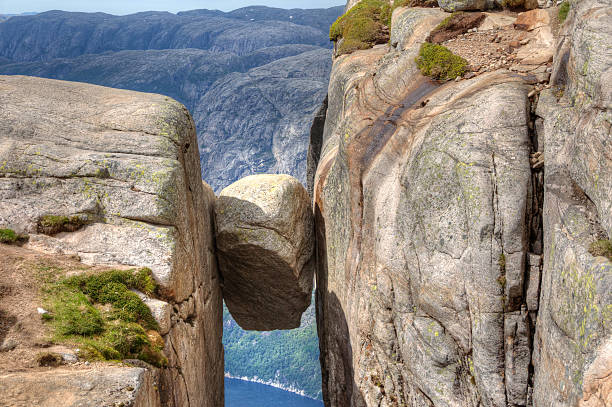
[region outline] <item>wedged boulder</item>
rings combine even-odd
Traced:
[[[162,404],[169,406],[220,406],[223,399],[222,301],[214,254],[212,210],[214,193],[203,185],[194,123],[187,109],[179,103],[165,96],[113,89],[85,84],[18,76],[0,76],[0,227],[31,235],[25,248],[79,257],[83,263],[150,268],[158,285],[161,302],[152,307],[162,326],[169,365],[160,372],[159,388]]]
[[[222,191],[215,206],[217,233],[217,251],[219,266],[223,279],[223,296],[229,310],[238,324],[244,329],[259,330],[289,329],[298,327],[302,314],[310,304],[314,269],[313,264],[313,221],[308,193],[298,180],[288,175],[254,175],[239,180]]]

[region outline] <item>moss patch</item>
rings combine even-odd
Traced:
[[[79,216],[73,216],[69,217],[65,216],[45,215],[39,219],[37,227],[39,233],[42,233],[48,235],[54,235],[63,232],[73,232],[81,228],[87,223],[87,219]]]
[[[566,19],[570,10],[570,4],[568,1],[564,1],[559,7],[558,14],[559,20],[562,24]]]
[[[167,365],[167,361],[162,352],[164,344],[157,330],[158,325],[147,306],[132,289],[152,294],[156,288],[150,269],[143,268],[139,270],[113,270],[100,273],[83,274],[66,278],[47,275],[47,281],[43,289],[45,306],[50,312],[46,320],[53,329],[55,341],[73,343],[81,349],[78,356],[87,360],[109,360],[137,358],[159,367]]]
[[[37,355],[36,360],[38,365],[42,367],[56,367],[62,364],[62,358],[59,354],[51,352],[45,352]]]
[[[523,7],[525,3],[525,0],[501,0],[501,4],[504,9],[515,9]]]
[[[420,7],[437,8],[438,4],[437,0],[411,0],[408,5],[411,7]]]
[[[29,237],[26,235],[21,235],[17,233],[10,229],[0,229],[0,243],[9,244],[19,244],[27,242]]]
[[[449,80],[463,75],[467,71],[468,62],[461,57],[454,54],[444,46],[426,42],[420,47],[419,55],[416,59],[417,65],[423,75],[440,80]]]
[[[589,252],[594,256],[602,256],[607,258],[612,262],[612,240],[598,240],[590,244],[589,248]]]
[[[411,0],[396,0],[392,6],[388,0],[362,0],[333,23],[330,29],[330,40],[337,42],[341,40],[337,50],[338,55],[347,54],[359,49],[367,49],[377,44],[389,42],[389,31],[391,24],[391,17],[394,10],[399,7],[408,6]]]

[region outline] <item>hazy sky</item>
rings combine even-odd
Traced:
[[[173,12],[196,9],[216,9],[227,11],[250,5],[264,5],[283,8],[311,8],[328,7],[345,4],[345,0],[0,0],[0,14],[15,14],[25,12],[38,12],[56,9],[68,11],[85,11],[89,12],[100,11],[115,14],[127,14],[140,11],[161,10]]]

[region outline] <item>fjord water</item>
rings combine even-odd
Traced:
[[[225,407],[324,407],[322,402],[305,397],[267,385],[235,379],[225,378]]]

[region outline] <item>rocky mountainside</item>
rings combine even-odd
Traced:
[[[354,7],[337,26],[338,44],[331,76],[325,124],[313,127],[310,164],[317,230],[317,308],[323,375],[323,396],[326,406],[607,406],[612,404],[612,211],[612,141],[610,111],[612,107],[612,6],[609,1],[588,0],[519,13],[508,11],[477,12],[496,6],[493,2],[438,1],[444,9],[398,7],[392,16],[388,35],[384,30],[385,1],[366,0],[348,2]],[[365,20],[376,33],[350,31]],[[538,5],[525,2],[515,5],[532,9]],[[374,45],[387,34],[390,43]],[[450,15],[450,10],[474,10]],[[437,82],[423,74],[446,80]]]
[[[312,126],[309,160],[313,213],[308,213],[307,193],[295,178],[277,175],[250,176],[228,187],[219,199],[200,182],[194,125],[183,106],[165,97],[27,77],[0,76],[0,242],[24,247],[1,245],[0,301],[0,362],[12,371],[0,371],[0,390],[11,395],[8,405],[52,403],[57,394],[71,395],[72,405],[87,401],[82,390],[93,390],[92,401],[110,393],[118,405],[222,405],[221,295],[226,298],[239,323],[268,329],[292,327],[308,303],[313,261],[316,275],[316,316],[320,343],[324,401],[327,406],[606,407],[612,404],[612,124],[609,113],[612,106],[612,5],[609,0],[586,0],[540,9],[533,2],[517,4],[531,11],[471,11],[495,6],[494,2],[444,1],[441,9],[404,7],[381,0],[350,1],[356,6],[331,29],[337,41],[328,95]],[[43,345],[71,353],[31,355]],[[32,340],[40,329],[57,330],[47,341]],[[86,349],[99,346],[98,354],[74,349],[76,339]],[[50,310],[33,310],[40,301],[49,301]],[[51,385],[47,379],[50,365],[57,369]],[[84,367],[73,355],[97,363]],[[112,365],[123,355],[138,357]],[[100,344],[102,334],[112,348]]]
[[[295,328],[311,302],[314,267],[313,217],[306,188],[293,176],[268,174],[247,177],[226,188],[218,199],[202,180],[194,124],[186,108],[166,96],[106,88],[92,85],[20,76],[0,76],[0,195],[0,338],[0,406],[42,405],[167,406],[223,406],[224,372],[222,337],[223,299],[243,327],[270,330]],[[316,344],[313,335],[298,335],[292,342],[309,349],[294,349],[300,357],[311,355]],[[277,383],[282,370],[288,366],[277,367]]]
[[[217,191],[244,176],[264,172],[290,173],[305,182],[305,155],[311,118],[324,96],[331,67],[328,34],[328,27],[342,11],[342,7],[308,10],[287,10],[262,7],[248,7],[228,13],[205,10],[195,10],[176,14],[151,12],[118,17],[101,13],[72,13],[53,11],[33,16],[14,17],[0,25],[0,74],[20,74],[83,82],[119,88],[165,94],[185,104],[194,115],[201,150],[203,178]]]
[[[168,97],[30,77],[2,76],[0,80],[0,221],[1,243],[19,243],[14,234],[30,236],[25,250],[71,256],[72,263],[47,259],[36,261],[20,286],[9,276],[25,272],[19,262],[27,257],[25,253],[14,253],[16,266],[2,272],[0,312],[3,344],[10,339],[16,341],[10,352],[22,352],[29,347],[29,357],[17,359],[18,366],[0,362],[0,387],[12,393],[5,405],[53,405],[52,393],[24,391],[45,379],[45,372],[33,368],[32,375],[18,375],[36,355],[52,343],[64,343],[84,360],[123,359],[130,355],[155,363],[160,369],[109,369],[92,365],[87,374],[78,366],[66,372],[65,385],[74,392],[96,388],[96,397],[117,397],[117,406],[126,391],[139,400],[159,400],[163,406],[220,406],[223,402],[222,300],[213,237],[213,191],[202,183],[194,123],[185,107]],[[110,285],[92,280],[87,298],[62,283],[54,289],[44,287],[53,276],[43,278],[39,272],[74,275],[90,271],[82,263],[118,268],[147,267],[157,287],[137,286],[156,321],[148,323],[149,332],[134,324],[142,319],[128,313],[144,307],[136,295],[126,288],[135,285],[115,271]],[[37,307],[42,307],[41,292],[48,292],[50,311],[45,321],[58,327],[55,333],[41,332],[35,343],[21,342],[17,339],[38,336],[28,330]],[[153,341],[163,354],[156,364],[142,346],[154,346]],[[33,298],[32,303],[19,303],[28,296],[18,295],[15,302],[4,299],[20,289]],[[128,300],[114,313],[107,306],[119,299],[122,291]],[[87,375],[103,376],[112,375],[88,386]],[[103,344],[96,344],[96,338],[106,331]],[[96,309],[92,304],[98,294],[103,295]],[[4,259],[10,251],[0,244]],[[41,368],[51,362],[39,359]]]
[[[331,65],[331,53],[328,35],[329,26],[342,12],[342,7],[308,10],[287,10],[264,7],[248,7],[227,13],[205,10],[185,11],[176,15],[152,12],[120,17],[102,14],[53,12],[27,17],[15,17],[0,26],[0,74],[19,74],[91,83],[111,87],[163,94],[182,102],[192,113],[196,124],[203,177],[217,192],[242,177],[256,173],[271,172],[290,174],[305,182],[308,135],[313,115],[325,96]],[[295,373],[291,364],[280,372],[287,377],[308,377],[308,394],[319,396],[312,389],[321,378],[317,364],[308,364],[308,374]],[[264,366],[263,371],[254,374],[252,369],[231,369],[233,375],[267,377],[263,372],[272,371],[272,366]],[[235,327],[232,338],[249,336],[231,320]],[[300,379],[285,384],[302,389]],[[244,365],[232,362],[231,355],[226,362],[233,367]],[[315,338],[310,326],[309,337],[316,348]],[[295,348],[294,344],[286,343],[285,348]]]

